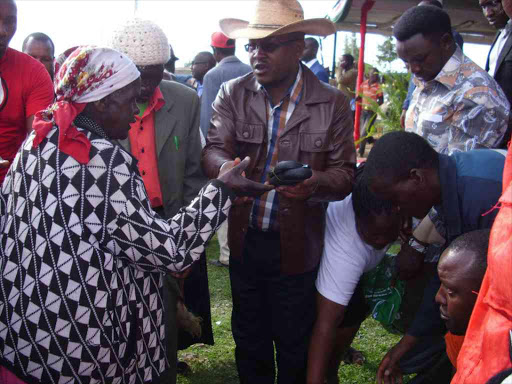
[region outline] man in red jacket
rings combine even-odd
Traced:
[[[52,82],[50,76],[43,65],[31,57],[8,47],[10,41],[16,31],[17,23],[17,8],[14,0],[0,1],[0,159],[0,186],[3,181],[9,164],[14,158],[21,144],[31,130],[35,113],[44,109],[52,103],[54,95]]]

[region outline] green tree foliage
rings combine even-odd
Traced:
[[[374,119],[379,119],[367,134],[367,136],[375,136],[379,130],[384,134],[392,131],[401,130],[400,122],[400,118],[402,111],[403,102],[407,94],[409,75],[408,73],[399,73],[389,72],[381,75],[381,85],[384,95],[384,104],[380,106],[373,99],[362,96],[369,104],[367,108],[375,113]]]
[[[355,61],[354,60],[356,67],[359,59],[359,46],[357,42],[356,33],[351,33],[353,34],[346,34],[344,38],[344,41],[343,54],[350,54],[354,57]]]
[[[377,46],[377,50],[378,52],[376,56],[379,64],[382,68],[389,70],[392,62],[396,60],[398,57],[393,37],[389,36],[391,37],[387,37],[383,43]]]

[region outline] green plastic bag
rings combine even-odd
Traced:
[[[405,285],[403,281],[394,278],[394,273],[395,258],[401,247],[397,244],[391,247],[377,267],[362,275],[362,281],[364,294],[371,311],[371,316],[376,320],[385,325],[391,325],[398,316],[404,292]]]

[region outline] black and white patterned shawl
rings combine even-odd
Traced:
[[[189,207],[183,209],[169,221],[163,220],[152,211],[134,158],[123,149],[89,130],[85,131],[92,144],[89,164],[82,165],[57,149],[58,130],[56,126],[37,148],[32,148],[33,134],[29,137],[16,157],[3,185],[0,198],[0,363],[29,383],[140,383],[153,381],[168,365],[165,349],[162,296],[163,272],[184,270],[200,257],[205,244],[225,219],[233,198],[232,192],[221,182],[214,181],[206,185]]]

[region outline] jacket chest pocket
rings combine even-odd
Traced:
[[[266,128],[262,125],[254,124],[250,124],[242,122],[236,122],[235,128],[236,146],[236,152],[239,157],[243,159],[246,156],[251,156],[251,164],[257,158],[262,148],[262,144],[265,140],[264,129]]]
[[[260,144],[264,141],[264,126],[255,124],[249,124],[242,122],[236,122],[235,131],[236,129],[236,141],[241,143]]]
[[[313,169],[321,170],[326,167],[324,165],[328,155],[334,148],[328,131],[316,131],[311,132],[300,132],[300,141],[301,161],[306,164],[310,165]]]

